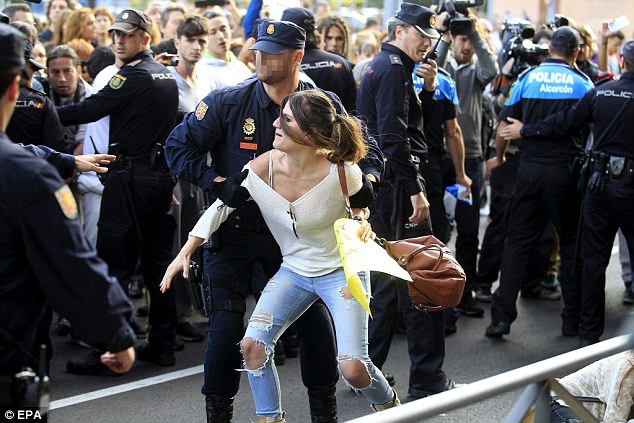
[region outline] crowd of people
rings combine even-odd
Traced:
[[[444,373],[445,338],[458,330],[458,317],[484,317],[483,302],[491,302],[491,321],[483,334],[494,339],[510,335],[518,295],[544,301],[563,300],[561,336],[578,337],[580,347],[598,342],[604,331],[605,269],[618,231],[625,304],[634,304],[629,251],[633,251],[634,151],[627,139],[634,129],[634,44],[621,30],[611,31],[608,22],[594,29],[561,15],[537,26],[525,19],[506,18],[500,29],[468,10],[460,28],[446,11],[406,3],[381,27],[377,19],[368,19],[366,29],[352,33],[345,19],[323,1],[285,9],[279,16],[260,1],[252,0],[244,14],[232,0],[195,9],[179,3],[150,3],[145,11],[82,7],[73,0],[48,0],[45,22],[36,21],[27,3],[8,5],[0,29],[2,59],[10,66],[0,72],[2,148],[11,161],[0,168],[1,175],[33,182],[19,195],[0,184],[0,232],[12,234],[20,248],[1,243],[0,275],[21,274],[0,290],[16,303],[2,309],[15,321],[14,309],[37,312],[30,328],[9,325],[0,335],[0,403],[20,403],[7,383],[22,366],[37,368],[37,352],[52,330],[95,348],[87,356],[69,360],[66,370],[76,374],[109,376],[128,371],[135,358],[162,366],[173,366],[184,342],[206,342],[203,388],[208,422],[231,422],[240,369],[248,373],[259,422],[285,422],[275,366],[299,354],[313,422],[337,422],[335,387],[340,376],[378,411],[400,405],[392,375],[383,370],[394,334],[400,326],[407,336],[410,365],[408,396],[422,398],[461,386]],[[407,238],[432,234],[447,244],[455,231],[455,253],[468,278],[460,305],[442,312],[422,313],[411,306],[405,282],[378,272],[361,275],[372,313],[372,320],[347,289],[332,224],[348,214],[340,179],[350,187],[351,208],[362,240]],[[194,308],[184,280],[190,276],[190,259],[200,264],[209,325],[206,336],[188,321]],[[35,247],[48,231],[37,231],[32,220],[44,218],[44,208],[19,216],[37,194],[57,212],[48,229],[65,228]],[[451,214],[445,207],[446,187],[458,184],[471,200],[458,202]],[[132,316],[130,299],[144,295],[149,295],[146,325]],[[19,307],[22,284],[36,285],[37,299]],[[258,301],[245,333],[243,321],[249,294]],[[483,237],[479,236],[480,216],[486,204],[490,219]],[[72,272],[51,265],[71,256]],[[68,295],[90,280],[91,288],[80,295]],[[32,157],[45,157],[57,170]],[[147,342],[134,344],[134,333]],[[45,272],[57,275],[51,283]]]

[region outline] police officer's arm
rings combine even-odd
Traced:
[[[56,112],[53,103],[47,96],[43,106],[43,114],[42,137],[47,146],[55,150],[63,152],[71,150],[72,148],[66,137],[63,126],[60,121],[59,117]]]
[[[435,82],[438,69],[436,61],[430,59],[427,63],[423,63],[418,66],[415,71],[417,76],[424,80],[423,87],[419,94],[419,100],[420,98],[424,122],[431,120],[435,111],[437,106],[437,102],[434,96],[436,88]]]
[[[108,275],[108,268],[84,237],[77,211],[77,206],[69,189],[51,167],[42,163],[38,172],[30,172],[28,177],[22,176],[23,194],[16,202],[16,212],[29,265],[53,309],[70,321],[78,336],[92,346],[103,351],[121,352],[134,345],[135,337],[127,322],[132,310],[131,304],[117,281]]]
[[[131,99],[135,97],[140,89],[147,84],[150,77],[145,71],[126,65],[120,69],[107,85],[98,92],[86,98],[81,102],[55,108],[61,121],[65,126],[70,125],[94,122],[100,119],[124,108]],[[150,113],[152,107],[158,106],[147,104],[147,112]]]
[[[592,89],[587,93],[576,103],[573,106],[533,123],[524,123],[517,121],[508,127],[514,132],[510,136],[518,135],[524,138],[545,138],[567,134],[579,129],[585,124],[593,121],[593,104],[596,97],[596,89]],[[519,127],[519,131],[515,130]]]
[[[490,51],[487,44],[480,36],[479,31],[475,31],[467,36],[474,46],[477,59],[476,74],[477,79],[480,84],[480,88],[483,89],[497,76],[499,70],[495,55]]]
[[[423,191],[418,175],[418,170],[412,160],[411,147],[407,131],[408,127],[408,102],[407,85],[398,81],[407,81],[406,69],[399,65],[391,65],[382,75],[380,80],[377,84],[377,91],[374,99],[376,108],[377,130],[383,153],[388,159],[394,163],[390,168],[396,173],[394,177],[404,188],[406,195],[411,196]]]
[[[199,103],[195,111],[186,115],[182,122],[171,132],[165,144],[165,151],[167,163],[171,170],[178,176],[204,189],[209,189],[213,186],[215,178],[219,178],[213,158],[211,164],[207,164],[207,155],[218,142],[223,142],[226,134],[223,124],[223,112],[219,102],[217,93],[212,92]]]
[[[29,145],[17,144],[21,147],[28,151],[35,156],[47,161],[56,168],[62,178],[67,179],[73,176],[75,168],[75,157],[71,155],[60,152],[46,146],[38,146],[30,144]]]

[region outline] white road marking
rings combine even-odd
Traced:
[[[177,371],[156,376],[124,384],[78,395],[53,401],[50,404],[49,409],[52,410],[70,406],[85,402],[110,396],[162,383],[202,373],[203,371],[203,365],[197,366]]]

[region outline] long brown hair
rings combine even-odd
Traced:
[[[288,125],[284,119],[280,118],[280,124],[283,131],[296,142],[324,150],[328,159],[334,163],[351,162],[356,163],[366,155],[366,145],[358,122],[346,114],[338,114],[330,99],[320,90],[306,90],[292,93],[285,97],[281,105],[281,111],[288,104],[300,129],[308,137],[308,143],[300,137]]]
[[[66,20],[64,24],[63,38],[63,42],[65,45],[69,41],[77,38],[81,38],[85,26],[90,20],[91,16],[93,16],[92,9],[88,8],[83,8],[72,11]]]

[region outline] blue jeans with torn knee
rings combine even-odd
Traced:
[[[347,285],[344,271],[340,269],[319,277],[304,277],[282,266],[275,276],[266,285],[249,321],[245,336],[265,346],[266,361],[261,367],[247,371],[258,416],[276,417],[281,414],[280,384],[273,358],[274,346],[283,332],[296,320],[319,298],[323,300],[332,315],[336,331],[338,351],[337,361],[358,360],[364,364],[370,377],[370,385],[359,389],[352,387],[361,393],[373,404],[382,404],[393,400],[394,394],[381,372],[372,363],[368,354],[368,315],[361,305],[349,294],[343,292]],[[364,273],[359,275],[367,294],[370,294],[369,274]]]

